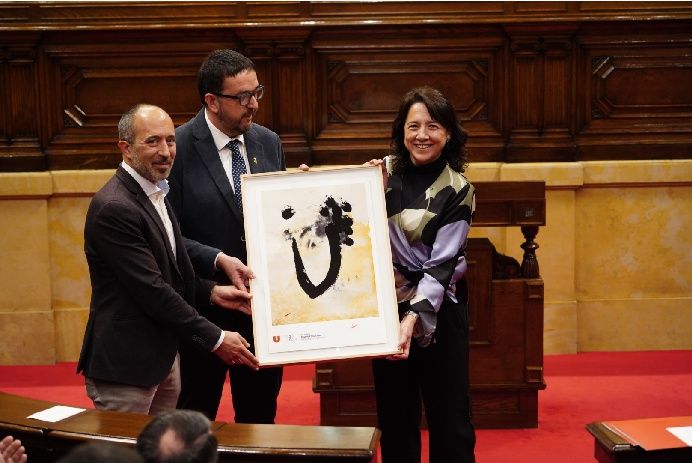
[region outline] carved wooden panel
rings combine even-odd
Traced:
[[[45,170],[45,163],[39,140],[40,123],[37,117],[39,106],[37,87],[37,76],[38,72],[36,42],[38,38],[33,34],[22,34],[0,48],[0,118],[0,171],[29,170]],[[5,39],[5,35],[0,35],[0,39]]]
[[[45,102],[54,119],[47,136],[45,149],[50,169],[115,167],[121,158],[116,146],[118,121],[122,113],[134,104],[145,102],[161,106],[170,114],[176,125],[186,122],[197,112],[201,105],[196,86],[196,74],[202,59],[215,44],[202,43],[192,46],[151,34],[140,36],[134,35],[122,41],[120,37],[88,36],[87,43],[68,41],[45,46],[45,87],[54,89],[44,93]]]
[[[466,279],[469,286],[469,305],[468,309],[469,341],[471,345],[493,345],[495,333],[493,329],[494,314],[490,299],[491,290],[493,255],[494,246],[487,238],[470,238],[468,247]]]
[[[670,56],[660,56],[660,51],[654,54],[646,50],[628,50],[626,54],[619,52],[592,58],[591,101],[591,125],[596,126],[612,127],[623,126],[623,120],[642,119],[648,124],[655,122],[648,119],[673,118],[677,116],[688,118],[692,115],[692,92],[679,91],[689,84],[690,71],[692,67],[692,48],[677,48],[669,51]],[[663,125],[663,121],[659,121],[659,127]]]
[[[628,150],[630,158],[649,158],[653,150],[661,156],[677,157],[681,155],[689,158],[692,141],[692,88],[689,84],[692,78],[692,51],[689,28],[684,31],[674,25],[670,25],[665,30],[659,27],[643,27],[635,34],[625,34],[622,28],[616,28],[611,34],[604,36],[594,30],[589,30],[581,39],[581,75],[585,84],[579,136],[581,157],[585,159],[609,159],[613,149]],[[619,147],[613,146],[616,141]]]
[[[664,159],[689,157],[692,140],[692,52],[692,2],[205,2],[203,9],[196,2],[180,2],[170,9],[148,2],[22,2],[0,3],[0,171],[114,167],[120,158],[115,148],[115,122],[131,103],[146,101],[162,105],[179,125],[199,109],[194,77],[203,58],[215,48],[234,48],[253,58],[266,91],[256,120],[277,132],[283,140],[289,165],[359,163],[387,152],[392,120],[405,91],[424,83],[440,88],[451,98],[468,133],[471,162],[525,162],[606,159]]]
[[[315,89],[313,85],[309,85],[306,67],[306,58],[308,47],[306,43],[307,32],[299,30],[289,32],[284,31],[278,35],[275,31],[259,30],[237,31],[243,43],[243,52],[255,62],[259,79],[263,82],[267,90],[260,106],[260,110],[256,119],[258,123],[269,127],[279,133],[289,165],[311,164],[308,131],[309,126],[308,95],[314,94]],[[259,14],[253,4],[253,14]]]
[[[524,316],[523,285],[508,285],[503,282],[493,282],[492,299],[491,305],[494,309],[494,320],[502,320],[502,323],[496,323],[494,337],[502,342],[493,342],[486,346],[479,346],[474,349],[474,354],[470,366],[470,376],[475,384],[481,385],[502,382],[506,384],[513,383],[523,383],[524,379],[523,367],[524,363]]]
[[[367,63],[360,62],[362,57],[344,57],[340,60],[327,62],[327,123],[320,131],[336,131],[340,124],[367,125],[380,122],[390,124],[403,94],[413,86],[426,84],[438,88],[447,88],[445,93],[456,102],[455,106],[462,120],[487,120],[487,69],[488,65],[486,60],[470,60],[458,63],[453,57],[439,57],[435,60],[412,62],[412,57],[398,56],[380,56],[369,57]]]
[[[573,160],[576,150],[573,139],[574,115],[568,108],[574,105],[574,81],[573,46],[571,36],[571,27],[555,28],[547,33],[540,27],[508,26],[507,31],[511,34],[510,91],[509,103],[511,108],[508,115],[510,130],[510,142],[507,148],[507,160],[519,159],[537,161],[566,161]]]
[[[414,86],[429,85],[441,89],[453,103],[464,126],[477,135],[469,145],[475,160],[498,158],[501,150],[501,134],[502,126],[500,109],[502,69],[502,44],[498,30],[483,29],[474,34],[469,29],[437,31],[421,29],[404,32],[383,31],[364,40],[357,30],[335,37],[322,33],[314,35],[312,44],[315,51],[317,91],[313,153],[315,161],[319,163],[359,162],[374,156],[381,156],[387,150],[391,133],[391,125],[404,94]],[[352,36],[347,42],[345,36]]]

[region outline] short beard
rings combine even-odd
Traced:
[[[143,177],[155,184],[167,178],[169,170],[166,174],[161,174],[158,172],[151,166],[148,167],[141,162],[136,151],[133,148],[132,153],[132,165],[133,169]],[[162,178],[157,178],[160,176]]]
[[[221,126],[230,132],[225,134],[232,138],[239,135],[244,134],[248,132],[252,126],[253,122],[252,121],[246,126],[241,126],[240,120],[235,127],[230,128],[226,128],[224,120],[224,112],[222,107],[217,116]],[[254,116],[256,115],[256,111],[252,111],[250,116],[254,121]]]

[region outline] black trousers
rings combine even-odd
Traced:
[[[282,381],[283,368],[265,368],[255,371],[245,366],[230,366],[225,363],[215,354],[201,351],[193,345],[182,344],[180,348],[181,390],[177,408],[201,411],[212,421],[216,418],[227,373],[229,374],[233,405],[235,413],[235,423],[256,423],[273,424],[276,416],[277,400]],[[254,354],[254,340],[252,336],[252,325],[250,317],[230,311],[219,317],[209,316],[210,319],[226,330],[237,331],[249,342]]]
[[[445,300],[440,308],[434,341],[426,348],[419,347],[413,339],[408,360],[394,361],[383,359],[372,360],[377,404],[378,427],[382,433],[381,444],[382,463],[421,463],[421,397],[424,405],[429,433],[429,463],[474,463],[475,432],[472,424],[469,391],[468,362],[469,350],[467,305]]]

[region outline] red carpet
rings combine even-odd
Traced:
[[[539,393],[539,427],[535,429],[505,430],[478,430],[476,454],[479,463],[493,463],[520,462],[545,463],[557,461],[569,461],[575,463],[593,463],[593,439],[584,428],[586,424],[593,421],[657,417],[683,415],[692,415],[692,351],[661,351],[651,352],[587,353],[574,355],[545,356],[545,374],[547,389]],[[75,374],[75,363],[65,363],[52,366],[0,366],[0,391],[77,406],[90,407],[90,401],[85,397],[82,377]],[[319,401],[317,395],[312,393],[311,380],[314,369],[312,365],[287,367],[279,404],[277,423],[313,425],[319,424]],[[233,421],[230,400],[226,391],[222,403],[219,421]]]

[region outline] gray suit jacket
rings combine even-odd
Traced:
[[[89,377],[117,383],[146,387],[157,385],[166,377],[172,365],[181,339],[188,339],[204,350],[211,351],[221,335],[221,329],[200,315],[193,307],[196,294],[208,300],[213,282],[196,278],[184,246],[178,225],[169,205],[167,204],[174,231],[177,255],[174,256],[159,214],[136,180],[120,166],[115,175],[94,195],[87,212],[85,228],[85,252],[91,277],[92,293],[90,312],[77,370]]]

